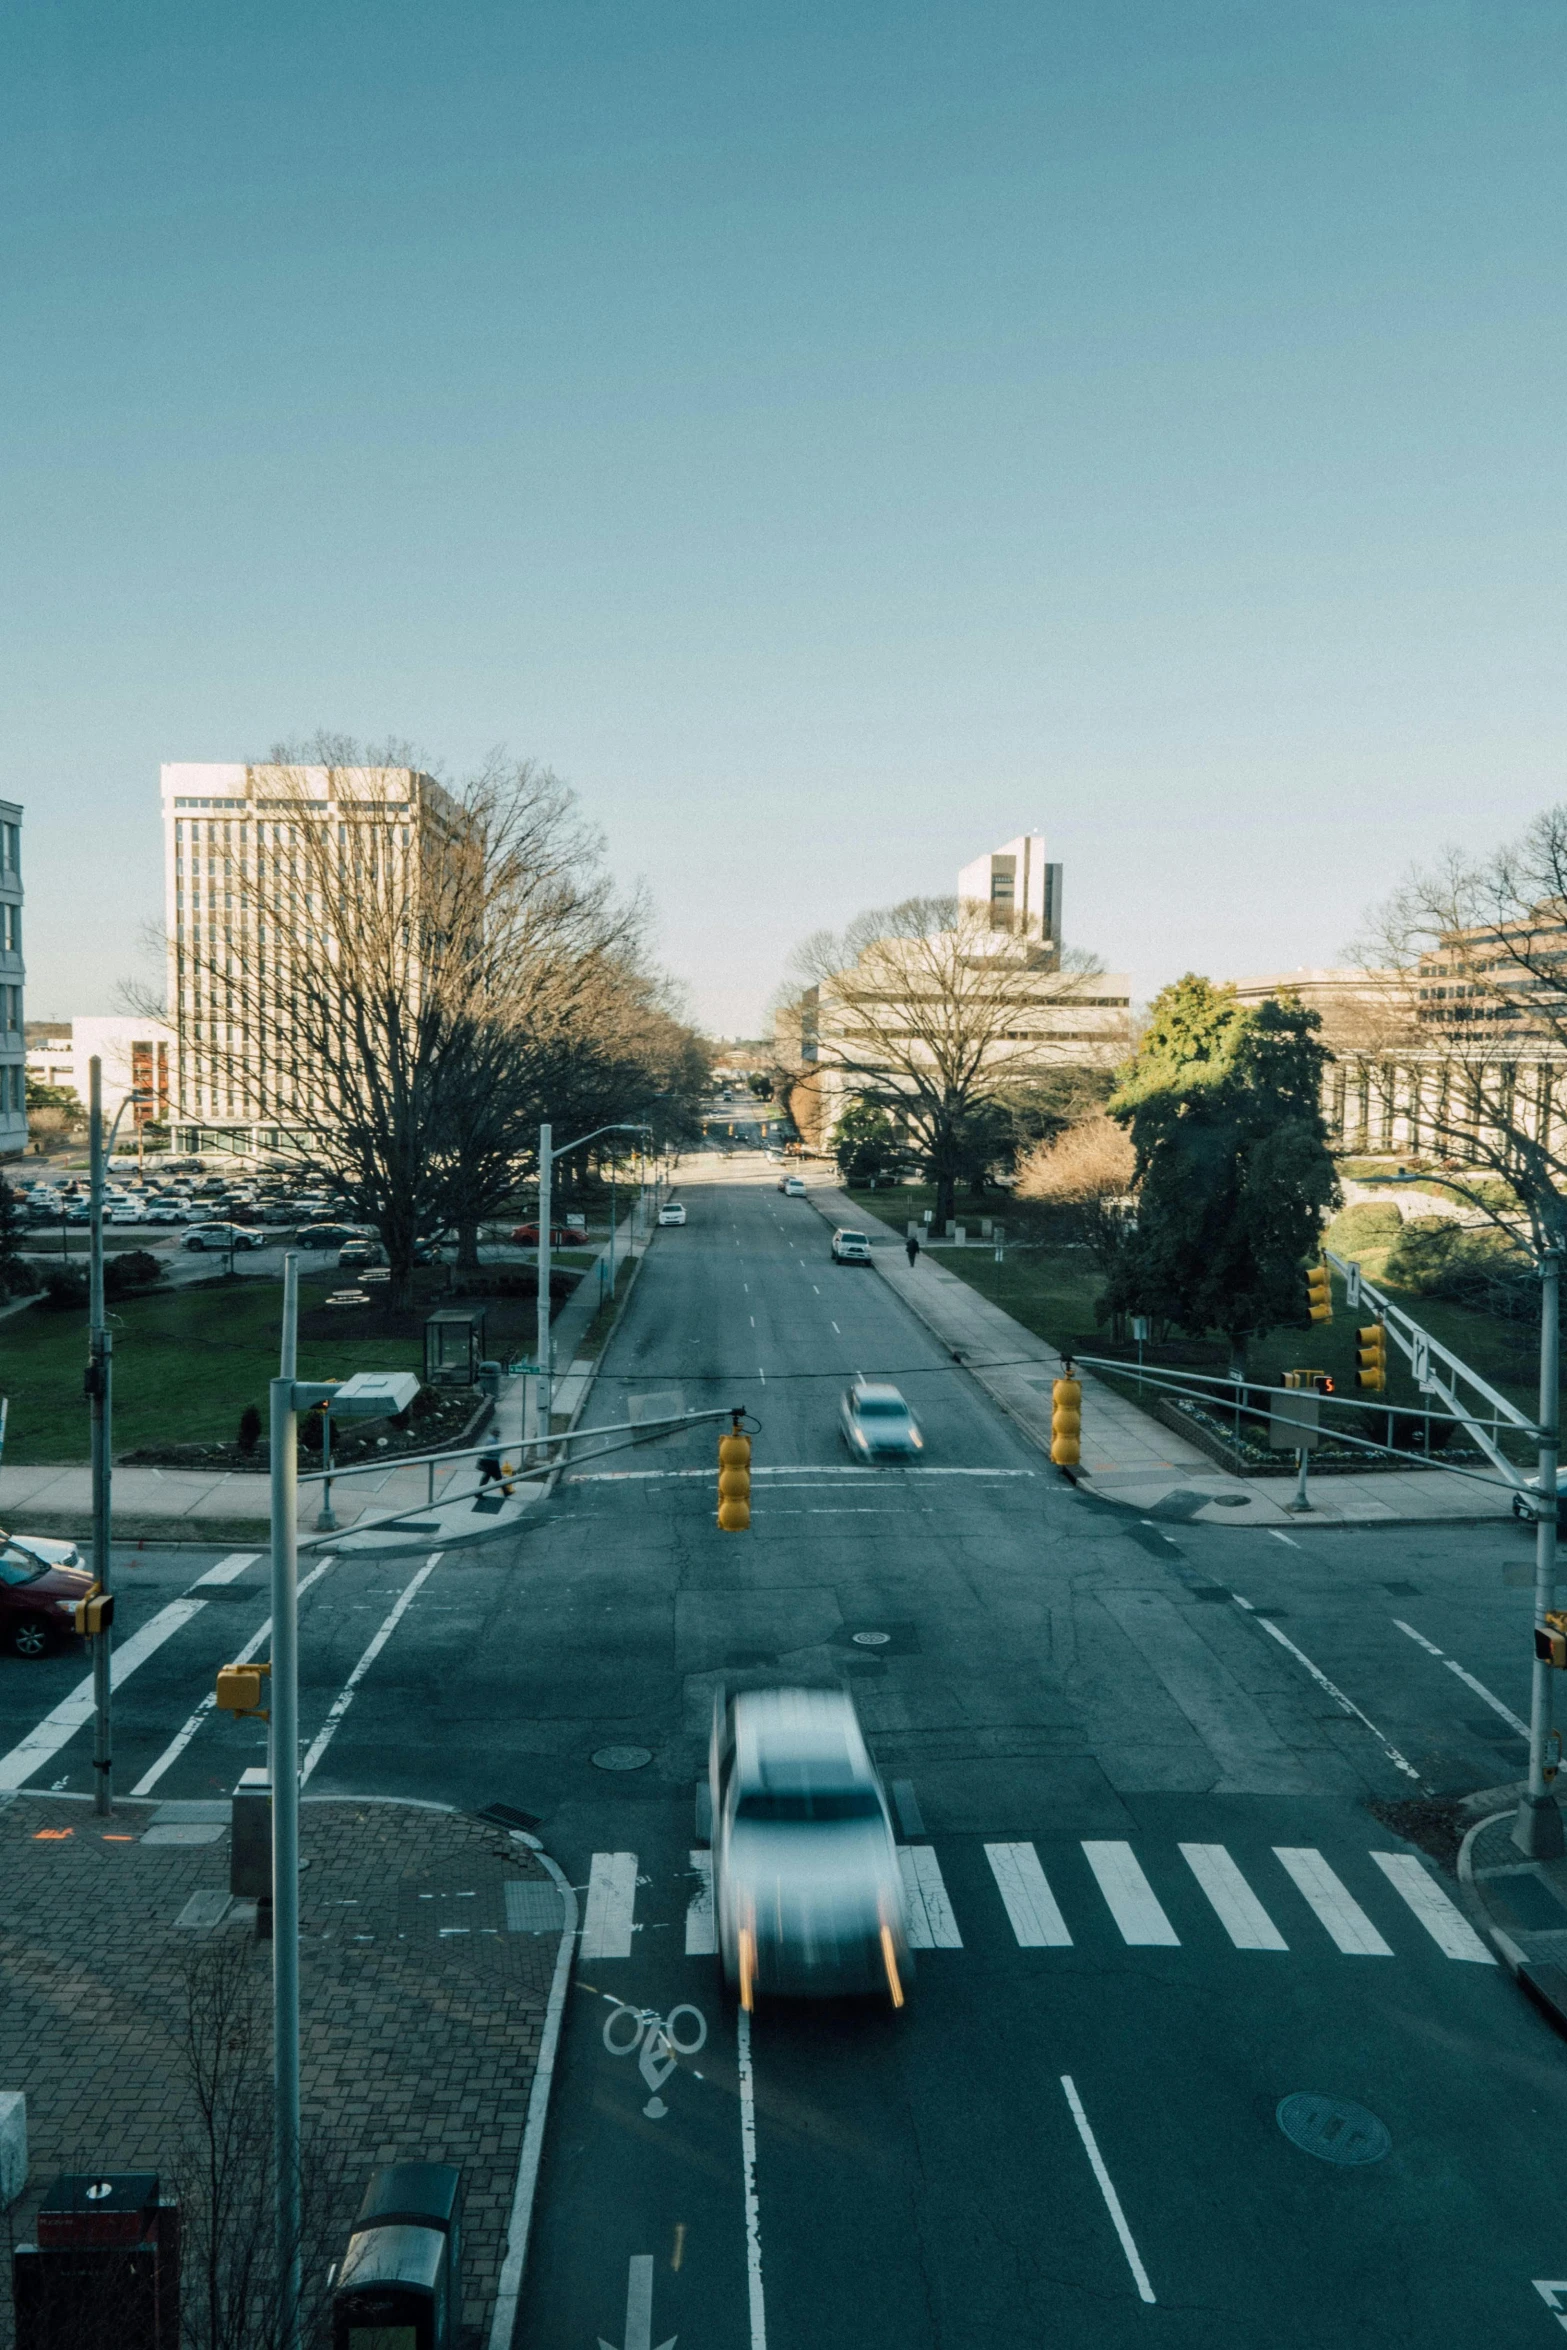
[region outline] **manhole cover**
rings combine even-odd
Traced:
[[[891,1640],[891,1634],[879,1631],[859,1632],[852,1635],[853,1642],[857,1645],[871,1647],[885,1645]]]
[[[1232,1508],[1249,1506],[1251,1496],[1226,1494],[1210,1497],[1213,1506]]]
[[[639,1769],[652,1760],[652,1751],[636,1746],[621,1746],[615,1745],[596,1750],[590,1758],[594,1766],[608,1771],[627,1771]]]
[[[1350,2102],[1314,2092],[1295,2092],[1281,2101],[1276,2112],[1280,2128],[1296,2147],[1314,2156],[1341,2165],[1367,2164],[1382,2159],[1391,2149],[1392,2139],[1385,2125],[1369,2111]]]

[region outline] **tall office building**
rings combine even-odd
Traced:
[[[23,812],[21,805],[0,799],[0,1158],[23,1153],[27,1143],[26,1087],[23,998],[25,975],[22,929],[21,829]]]
[[[270,1150],[307,1131],[326,1107],[324,1073],[301,1047],[290,1015],[300,958],[330,958],[335,948],[334,908],[368,874],[370,887],[399,887],[459,819],[455,805],[432,777],[408,768],[341,768],[181,763],[162,766],[169,1017],[178,1037],[175,1150]]]
[[[1042,940],[1059,954],[1061,943],[1062,865],[1046,862],[1044,837],[1036,833],[1018,837],[997,851],[974,860],[959,872],[957,893],[961,904],[987,909],[992,927]]]

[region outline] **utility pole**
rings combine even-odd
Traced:
[[[98,1592],[108,1594],[111,1587],[111,1429],[112,1339],[105,1316],[103,1240],[105,1157],[102,1112],[102,1061],[95,1055],[90,1062],[90,1185],[89,1352],[86,1379],[91,1418],[92,1571]],[[95,1726],[93,1767],[95,1812],[101,1817],[112,1813],[111,1705],[112,1623],[106,1623],[93,1639],[93,1679]]]
[[[544,1445],[539,1457],[547,1460],[552,1404],[552,1339],[550,1283],[551,1267],[552,1171],[553,1167],[552,1124],[547,1122],[540,1125],[539,1156],[539,1212],[537,1321],[536,1326],[536,1432]]]
[[[271,1547],[270,1769],[272,1817],[275,2241],[281,2350],[299,2350],[301,2278],[298,1827],[299,1823],[296,1406],[298,1258],[292,1250],[284,1256],[284,1292],[279,1376],[271,1382],[269,1440]]]
[[[1557,1540],[1557,1473],[1559,1449],[1559,1320],[1560,1252],[1552,1246],[1544,1251],[1540,1265],[1542,1300],[1534,1617],[1536,1631],[1546,1631],[1546,1614],[1554,1608]],[[1538,1643],[1532,1683],[1528,1782],[1511,1835],[1518,1849],[1533,1858],[1556,1858],[1564,1853],[1563,1819],[1545,1774],[1552,1710],[1551,1664],[1538,1654]]]

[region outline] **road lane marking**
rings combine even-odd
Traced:
[[[1276,1855],[1342,1954],[1349,1955],[1393,1956],[1392,1950],[1317,1849],[1274,1847]]]
[[[836,1321],[832,1321],[831,1326],[835,1334],[842,1334]]]
[[[1299,1543],[1280,1530],[1269,1528],[1264,1530],[1269,1534],[1271,1538],[1276,1539],[1287,1546],[1300,1549]]]
[[[1319,1686],[1347,1712],[1363,1723],[1396,1769],[1420,1786],[1424,1785],[1415,1769],[1362,1709],[1357,1705],[1292,1641],[1268,1618],[1257,1614],[1252,1602],[1237,1594],[1231,1593],[1236,1605],[1252,1616],[1262,1629],[1298,1661]]]
[[[1236,1948],[1285,1951],[1287,1944],[1224,1845],[1181,1843],[1178,1848]]]
[[[0,1791],[18,1789],[94,1717],[94,1682],[90,1674],[0,1760]],[[112,1653],[111,1688],[116,1690],[175,1633],[202,1611],[207,1602],[185,1596],[169,1603]]]
[[[756,2187],[756,2135],[750,2011],[740,2008],[737,2019],[737,2044],[747,2258],[750,2350],[766,2350],[765,2308],[761,2264],[759,2205]]]
[[[205,1587],[232,1584],[251,1565],[264,1554],[257,1553],[235,1553],[221,1560],[200,1576],[190,1588],[195,1591]]]
[[[1469,1923],[1415,1855],[1373,1850],[1370,1856],[1446,1956],[1459,1961],[1495,1965],[1495,1958]]]
[[[355,1696],[358,1684],[383,1649],[402,1617],[434,1570],[443,1554],[436,1550],[412,1578],[371,1640],[333,1704],[322,1727],[308,1749],[300,1770],[300,1787],[308,1781],[333,1739]]]
[[[934,1850],[930,1844],[898,1847],[898,1860],[903,1883],[906,1932],[911,1946],[919,1949],[964,1947]]]
[[[1394,1625],[1430,1655],[1439,1660],[1518,1734],[1527,1739],[1531,1736],[1529,1726],[1481,1682],[1441,1649],[1403,1620],[1394,1618]]]
[[[1125,2217],[1121,2204],[1071,2076],[1063,2075],[1060,2079],[1082,2143],[1095,2175],[1142,2301],[1154,2305],[1156,2298]]]
[[[593,1854],[579,1955],[586,1960],[630,1957],[632,1949],[638,1855],[631,1851]]]
[[[148,1796],[168,1769],[189,1744],[215,1706],[215,1689],[206,1694],[173,1739],[131,1790],[132,1797]],[[271,1637],[271,1618],[269,1614],[257,1631],[232,1661],[240,1665],[252,1661]],[[298,1596],[302,1596],[334,1563],[334,1555],[329,1555],[298,1584]]]
[[[984,1849],[1018,1944],[1023,1947],[1069,1947],[1073,1939],[1047,1880],[1032,1842],[986,1844]]]
[[[711,1850],[690,1850],[690,1865],[698,1880],[688,1905],[685,1934],[686,1955],[708,1956],[717,1953],[716,1919],[713,1899]]]
[[[1179,1946],[1179,1939],[1128,1843],[1112,1841],[1083,1841],[1082,1848],[1125,1942],[1129,1945]]]

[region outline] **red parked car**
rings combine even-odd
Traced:
[[[53,1645],[75,1637],[74,1608],[92,1590],[92,1574],[82,1565],[78,1548],[72,1543],[0,1532],[0,1643],[14,1654],[29,1658],[41,1657]]]
[[[583,1243],[584,1235],[580,1229],[574,1232],[567,1227],[552,1225],[550,1229],[550,1243],[553,1248]],[[522,1225],[514,1229],[510,1236],[512,1244],[522,1246],[539,1246],[540,1228],[536,1222]]]

